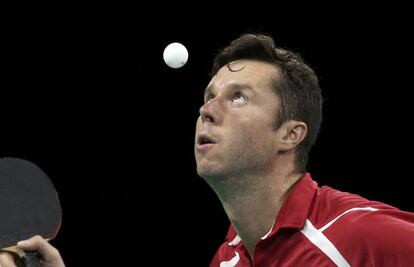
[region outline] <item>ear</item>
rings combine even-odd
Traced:
[[[307,127],[306,123],[299,121],[292,120],[285,122],[281,127],[281,138],[279,144],[280,150],[285,151],[290,150],[295,147],[300,143],[303,141],[306,136],[307,132]]]

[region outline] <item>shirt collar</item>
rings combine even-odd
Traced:
[[[312,204],[314,196],[317,190],[318,186],[316,182],[312,180],[310,173],[305,173],[304,175],[297,184],[282,206],[276,219],[274,230],[282,228],[291,228],[302,229],[304,226]]]
[[[276,219],[274,225],[267,235],[261,239],[270,238],[268,237],[272,236],[282,228],[290,228],[301,229],[304,227],[306,219],[310,211],[311,206],[313,202],[314,195],[318,187],[317,183],[313,181],[309,173],[305,173],[299,181],[282,206]],[[238,236],[233,226],[231,224],[226,237],[226,241],[234,245],[239,244]]]

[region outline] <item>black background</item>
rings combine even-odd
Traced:
[[[318,141],[311,154],[309,170],[320,185],[327,185],[391,204],[406,210],[414,211],[411,189],[412,169],[412,57],[409,22],[402,8],[362,9],[358,6],[332,7],[330,11],[311,12],[304,7],[302,13],[295,9],[261,7],[241,12],[225,11],[219,7],[211,11],[195,5],[193,12],[160,4],[160,9],[102,6],[91,7],[48,7],[47,12],[31,12],[31,6],[13,10],[13,15],[4,21],[2,37],[0,112],[1,116],[0,155],[19,157],[33,161],[48,173],[58,189],[63,209],[63,224],[58,237],[52,242],[61,252],[68,266],[141,266],[142,262],[153,261],[153,265],[206,266],[226,234],[228,222],[221,205],[212,191],[196,173],[193,155],[194,126],[202,100],[202,93],[209,80],[210,67],[215,53],[244,32],[260,31],[272,34],[278,45],[299,52],[318,74],[324,97],[324,121]],[[183,43],[189,51],[189,60],[182,69],[172,69],[163,64],[162,53],[166,45],[175,41]]]

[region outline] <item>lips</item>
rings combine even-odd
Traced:
[[[207,134],[202,133],[198,136],[197,140],[197,144],[196,147],[199,152],[203,152],[210,148],[214,145],[216,144],[217,140],[213,137],[212,136]]]
[[[211,144],[215,144],[215,140],[212,137],[205,134],[201,134],[198,138],[197,143],[199,145]]]

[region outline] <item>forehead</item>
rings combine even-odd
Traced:
[[[211,80],[207,88],[215,87],[219,88],[231,83],[235,83],[246,84],[254,88],[271,88],[273,82],[279,80],[280,75],[280,71],[278,67],[270,63],[253,60],[238,60],[232,62],[228,65],[221,67],[214,77]]]

